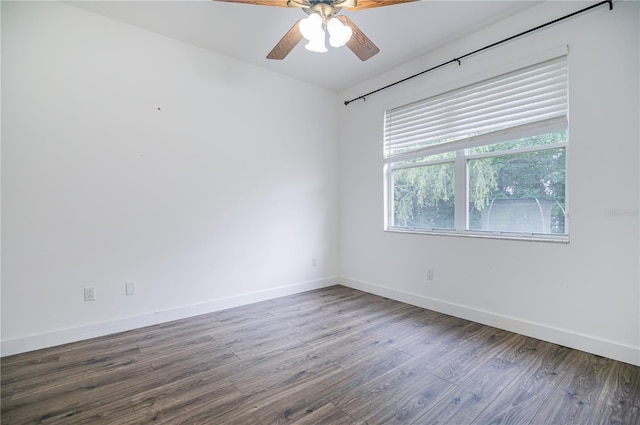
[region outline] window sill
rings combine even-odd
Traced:
[[[447,236],[483,239],[494,239],[539,242],[544,242],[569,244],[569,235],[553,235],[531,234],[518,233],[498,232],[486,232],[470,231],[458,232],[453,230],[449,231],[445,230],[409,229],[399,228],[387,228],[384,232],[422,235]]]

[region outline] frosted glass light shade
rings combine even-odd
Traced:
[[[327,29],[330,35],[329,42],[332,47],[340,47],[346,44],[350,39],[352,35],[352,30],[350,26],[344,25],[341,21],[336,18],[331,18],[327,24]]]
[[[318,32],[314,33],[313,37],[305,46],[306,49],[313,52],[317,52],[321,53],[328,52],[325,43],[325,34],[324,30],[319,30]]]
[[[299,22],[299,28],[300,32],[305,39],[309,41],[317,37],[317,32],[322,31],[322,18],[318,14],[314,13]]]
[[[322,27],[323,24],[322,19],[318,14],[314,13],[299,22],[299,30],[302,35],[308,42],[305,46],[306,49],[314,52],[318,52],[322,53],[327,51],[325,44],[325,40],[326,34]]]

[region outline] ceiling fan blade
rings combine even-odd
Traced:
[[[344,24],[351,27],[353,33],[349,41],[346,43],[347,47],[363,61],[367,60],[379,52],[379,48],[345,15],[339,15],[335,17],[340,20]]]
[[[411,2],[415,1],[417,0],[346,0],[343,2],[338,2],[337,6],[342,7],[348,10],[360,10],[379,7]]]
[[[297,21],[291,28],[282,38],[271,51],[267,56],[267,59],[271,59],[280,60],[284,59],[289,53],[301,40],[303,38],[298,27],[300,21]]]
[[[228,2],[239,3],[257,5],[271,6],[286,7],[291,7],[288,0],[215,0],[213,1]]]

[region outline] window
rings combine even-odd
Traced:
[[[566,240],[568,232],[565,180],[567,144],[567,83],[566,56],[557,58],[430,98],[386,111],[384,142],[386,207],[387,213],[385,228],[390,230]]]

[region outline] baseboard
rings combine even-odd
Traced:
[[[96,323],[47,333],[2,341],[0,351],[2,357],[55,346],[116,333],[195,316],[294,294],[338,284],[338,278],[335,276],[309,281],[228,297],[216,299],[203,303],[178,307],[100,323]]]
[[[398,301],[502,329],[568,347],[639,366],[640,366],[640,348],[553,327],[491,312],[424,296],[394,289],[346,277],[339,277],[339,283],[344,286],[381,296]]]

